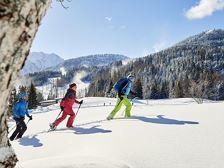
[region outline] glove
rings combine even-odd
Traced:
[[[79,103],[79,104],[83,104],[83,100],[82,99]]]
[[[131,91],[130,93],[134,96],[136,96],[136,92]]]
[[[64,107],[62,106],[60,106],[62,112],[64,109]]]
[[[28,116],[31,121],[32,119],[32,115],[31,115],[29,116]]]

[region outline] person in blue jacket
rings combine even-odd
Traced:
[[[14,139],[18,139],[21,138],[27,129],[27,127],[24,121],[25,119],[25,114],[31,121],[32,119],[32,115],[29,115],[28,110],[28,105],[27,100],[28,102],[28,97],[26,93],[27,92],[21,91],[18,95],[19,100],[15,103],[12,109],[13,114],[13,118],[16,122],[16,129],[10,137],[10,140],[13,141]]]
[[[134,76],[130,74],[126,78],[122,78],[117,82],[119,86],[119,88],[117,88],[117,101],[116,105],[112,111],[107,118],[107,120],[109,120],[113,119],[116,114],[121,108],[121,107],[123,103],[126,107],[125,112],[125,118],[129,118],[131,116],[130,112],[132,107],[132,105],[128,99],[127,97],[129,94],[130,93],[134,95],[136,95],[136,93],[131,90],[132,82],[133,82],[135,78]],[[115,85],[114,87],[116,87]],[[119,82],[120,81],[122,82]]]

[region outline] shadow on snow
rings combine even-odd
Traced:
[[[22,137],[19,141],[20,144],[24,146],[28,146],[39,147],[43,146],[42,142],[41,144],[40,141],[36,136],[38,135],[34,135],[32,136],[28,136]]]
[[[174,119],[167,118],[163,117],[165,115],[158,115],[157,118],[151,118],[140,116],[133,116],[129,119],[137,119],[141,121],[149,123],[162,124],[177,125],[192,124],[199,124],[199,122],[190,121],[186,121]]]
[[[98,125],[88,128],[78,127],[74,128],[75,132],[75,134],[88,134],[103,133],[109,133],[113,131],[109,130],[106,130],[101,128],[97,128],[100,126]]]
[[[83,134],[89,134],[104,133],[109,133],[113,131],[109,130],[106,130],[101,128],[97,128],[101,126],[100,125],[96,125],[94,126],[93,126],[89,128],[80,127],[70,128],[64,128],[55,130],[55,132],[58,132],[68,130],[73,130],[74,132],[74,134],[82,135]]]

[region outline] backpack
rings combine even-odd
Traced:
[[[125,82],[127,81],[127,78],[122,78],[120,79],[115,83],[113,87],[116,93],[117,92],[118,93],[120,88],[124,83]]]

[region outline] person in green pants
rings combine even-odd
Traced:
[[[132,107],[132,105],[128,99],[127,97],[129,94],[130,93],[134,95],[136,94],[132,91],[131,90],[132,83],[134,80],[134,76],[130,74],[126,78],[122,78],[117,81],[114,86],[115,91],[118,93],[116,97],[117,97],[117,102],[115,107],[112,111],[107,118],[107,120],[109,120],[113,119],[116,114],[120,109],[123,104],[126,106],[125,113],[125,118],[127,118],[131,116],[130,112]]]

